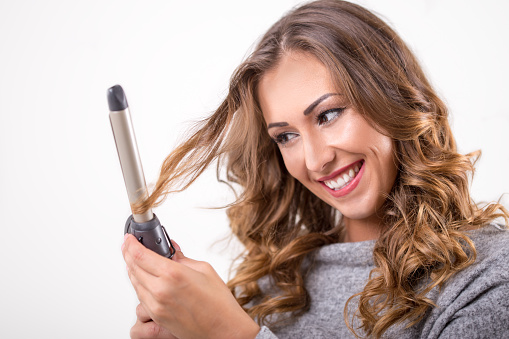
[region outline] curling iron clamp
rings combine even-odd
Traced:
[[[110,112],[109,116],[127,192],[129,201],[131,205],[147,197],[148,193],[143,170],[135,136],[132,122],[125,93],[120,85],[116,85],[108,89],[107,94],[108,103]],[[163,256],[171,259],[176,251],[166,231],[155,214],[150,209],[142,214],[133,214],[127,219],[124,230],[124,234],[128,233],[132,234],[146,247]]]

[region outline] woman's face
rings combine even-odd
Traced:
[[[269,133],[279,147],[286,167],[290,174],[317,196],[341,212],[346,222],[353,221],[379,221],[374,212],[380,208],[393,185],[397,174],[392,140],[378,132],[349,104],[346,97],[335,88],[326,67],[312,55],[295,52],[286,54],[276,67],[263,76],[258,87],[258,96]]]

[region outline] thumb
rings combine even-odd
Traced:
[[[183,253],[180,246],[178,244],[175,240],[171,239],[171,243],[175,249],[175,253],[172,258],[172,260],[177,261],[177,262],[185,258],[186,258]]]
[[[185,256],[181,250],[180,246],[173,240],[171,240],[172,243],[176,251],[172,258],[172,261],[182,264],[192,269],[196,270],[201,271],[201,266],[200,266],[203,262],[192,259]]]

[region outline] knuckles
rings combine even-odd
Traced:
[[[199,271],[207,275],[209,275],[215,273],[215,271],[211,264],[207,262],[203,261],[199,262]]]
[[[133,259],[135,262],[139,262],[139,261],[143,260],[143,259],[145,255],[142,250],[137,249],[136,250],[132,250],[132,254]]]
[[[154,322],[153,321],[148,323],[147,324],[147,336],[150,338],[158,337],[161,331],[161,327]]]
[[[216,279],[220,276],[217,275],[217,273],[211,264],[207,262],[203,261],[197,263],[197,270],[209,279]]]
[[[167,289],[158,286],[153,289],[152,294],[154,299],[158,304],[158,305],[162,303],[167,302],[169,298],[170,297]],[[155,311],[154,309],[154,313],[156,313]]]
[[[136,310],[136,315],[137,317],[140,321],[145,322],[148,320],[148,316],[146,311],[144,307],[143,307],[141,303],[137,305]]]
[[[166,305],[165,305],[161,303],[156,303],[152,308],[153,318],[153,322],[161,322],[163,319],[168,318],[169,315],[167,310]]]
[[[157,338],[161,333],[161,327],[151,320],[150,322],[146,323],[137,322],[131,329],[130,331],[130,335],[131,339],[153,338]]]
[[[181,281],[185,278],[185,276],[181,271],[179,267],[168,267],[166,264],[163,268],[162,266],[161,277],[162,275],[163,279],[167,281],[167,283],[175,284]]]

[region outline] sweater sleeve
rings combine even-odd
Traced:
[[[255,339],[278,339],[278,337],[274,334],[271,331],[268,327],[264,326],[262,326],[260,331],[256,337]]]
[[[456,312],[454,316],[443,329],[438,338],[444,339],[449,338],[509,338],[509,282],[491,288],[480,295],[460,310]]]

